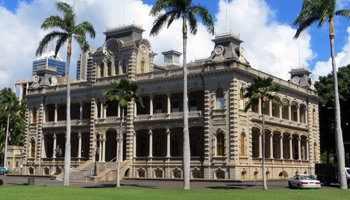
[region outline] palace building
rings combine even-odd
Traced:
[[[287,81],[252,68],[244,54],[239,37],[231,34],[216,36],[213,40],[215,47],[207,58],[188,63],[188,83],[189,123],[191,158],[191,178],[197,179],[257,180],[262,178],[262,113],[266,120],[266,174],[268,179],[282,179],[292,177],[297,173],[314,172],[314,166],[320,159],[319,125],[318,114],[318,97],[307,69],[291,69],[291,79]],[[95,51],[89,54],[91,65],[84,65],[90,67],[91,76],[88,80],[71,81],[71,119],[72,135],[71,142],[72,170],[71,179],[89,177],[95,180],[114,180],[116,172],[117,143],[120,133],[124,135],[121,170],[122,177],[139,178],[158,178],[177,179],[182,178],[183,110],[182,102],[183,88],[183,72],[178,60],[182,53],[172,50],[164,52],[164,65],[154,64],[154,59],[157,54],[153,52],[150,42],[142,37],[143,29],[135,24],[107,30],[105,43]],[[26,119],[27,123],[25,146],[24,174],[48,175],[62,172],[64,161],[66,122],[66,85],[64,80],[47,74],[42,76],[34,76],[32,81],[25,85],[24,97],[27,101]],[[144,108],[139,107],[133,102],[129,103],[125,117],[123,133],[119,132],[121,112],[118,106],[104,106],[105,100],[104,93],[111,89],[111,83],[122,78],[137,82],[139,88],[138,93],[143,98]],[[283,107],[271,102],[261,102],[246,112],[244,106],[246,101],[243,97],[246,88],[256,76],[273,77],[274,83],[282,87],[282,91],[276,95],[283,101]],[[93,177],[93,169],[96,161],[97,173]]]

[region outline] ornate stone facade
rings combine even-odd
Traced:
[[[311,86],[299,85],[270,75],[252,68],[243,54],[239,38],[233,35],[222,35],[214,38],[215,47],[209,58],[188,63],[189,115],[192,178],[212,179],[253,180],[261,179],[261,113],[266,114],[266,158],[268,179],[279,179],[291,177],[296,173],[313,172],[315,162],[319,161],[320,152],[317,92]],[[143,29],[133,25],[105,31],[106,41],[92,56],[94,61],[93,77],[91,81],[81,82],[73,82],[71,86],[72,150],[72,166],[78,168],[96,159],[101,163],[115,163],[117,142],[119,138],[119,121],[122,114],[117,106],[104,107],[104,93],[110,89],[113,81],[124,78],[137,82],[145,107],[139,108],[132,101],[125,112],[122,171],[124,176],[144,178],[182,178],[182,81],[183,73],[181,67],[174,65],[162,67],[154,64],[154,55],[150,42],[142,37]],[[26,173],[41,174],[49,174],[56,170],[56,165],[63,166],[63,161],[66,124],[65,117],[66,85],[61,85],[29,88],[25,96],[28,102],[26,135],[25,168]],[[266,110],[262,110],[260,105],[253,106],[248,112],[244,111],[245,100],[243,96],[245,89],[251,82],[255,76],[273,77],[274,83],[280,85],[283,89],[278,95],[284,102],[282,108],[271,102],[264,102]]]

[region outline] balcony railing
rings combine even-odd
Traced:
[[[158,120],[175,119],[179,119],[183,118],[183,112],[173,112],[169,114],[165,113],[158,113],[151,115],[146,114],[138,115],[136,117],[136,121],[154,120]],[[203,117],[203,111],[200,111],[196,110],[194,111],[190,111],[189,114],[189,118],[198,118]]]

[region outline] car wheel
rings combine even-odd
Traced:
[[[4,180],[0,179],[0,185],[3,185],[3,181]]]
[[[297,189],[301,189],[301,185],[299,183],[297,186]]]
[[[291,188],[292,188],[292,186],[290,182],[288,182],[288,187]]]

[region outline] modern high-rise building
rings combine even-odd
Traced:
[[[33,68],[32,75],[38,75],[49,74],[61,77],[65,76],[66,61],[65,63],[57,54],[56,58],[54,57],[55,53],[54,51],[50,51],[44,53],[38,58],[34,61],[33,62]]]
[[[96,50],[90,49],[89,51],[81,53],[78,61],[77,62],[77,68],[76,79],[82,81],[91,80],[91,78],[93,67],[93,59],[91,56],[91,54]]]

